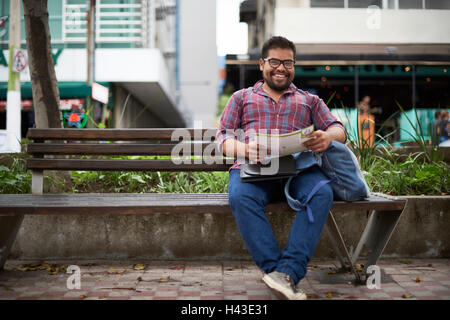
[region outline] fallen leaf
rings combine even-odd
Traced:
[[[15,270],[20,271],[24,271],[22,272],[31,271],[33,270],[29,267],[19,267]]]
[[[88,262],[89,263],[80,264],[80,266],[96,266],[96,263],[92,263]]]
[[[309,299],[317,299],[320,297],[316,294],[306,294],[308,300]]]
[[[428,267],[432,267],[434,266],[430,263],[429,265],[428,263]]]
[[[26,264],[18,268],[16,268],[16,270],[21,271],[34,271],[46,269],[41,267],[41,264]]]
[[[415,280],[415,282],[421,282],[422,281],[420,277],[417,277]]]
[[[362,271],[364,266],[363,264],[355,264],[355,269],[358,271]]]
[[[133,267],[134,270],[144,270],[145,268],[144,264],[135,264]]]
[[[51,275],[55,275],[63,271],[66,271],[67,267],[68,266],[61,266],[53,265],[49,265],[46,269]]]
[[[80,295],[79,297],[80,299],[84,299],[88,296],[84,295]]]
[[[329,292],[324,295],[329,299],[333,298],[333,296],[332,292]]]
[[[407,299],[412,298],[415,296],[411,294],[403,294],[402,297],[403,298]]]
[[[111,267],[108,271],[109,274],[121,274],[125,272],[125,270],[117,270],[113,267]]]
[[[168,282],[170,280],[170,276],[166,276],[168,277],[159,280],[159,282],[164,283],[164,282]]]
[[[179,270],[183,268],[184,267],[178,266],[174,267],[173,267],[170,269]]]
[[[106,296],[100,296],[99,299],[106,299]]]
[[[411,264],[411,260],[407,259],[403,259],[405,260],[399,260],[400,263],[407,264]]]
[[[49,271],[51,275],[54,275],[58,273],[67,269],[67,266],[59,266],[55,264],[55,265],[50,264],[44,261],[38,264],[26,264],[21,267],[15,269],[18,271],[27,271],[25,272],[32,271],[36,271],[45,270]]]
[[[328,274],[336,274],[336,272],[334,271],[329,271]]]
[[[2,286],[3,289],[7,291],[12,291],[13,293],[14,290],[12,288],[4,286]]]

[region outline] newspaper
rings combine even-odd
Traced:
[[[312,138],[305,137],[314,131],[314,125],[292,132],[279,135],[273,135],[261,133],[256,133],[257,140],[258,144],[262,145],[269,150],[269,154],[263,158],[268,159],[289,155],[308,150],[304,145],[304,143]]]

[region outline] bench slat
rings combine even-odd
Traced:
[[[220,163],[208,164],[203,160],[200,164],[193,163],[195,160],[190,160],[192,164],[176,164],[171,160],[110,160],[88,159],[45,159],[29,158],[27,161],[27,169],[44,170],[82,170],[105,171],[190,171],[227,171],[233,164]]]
[[[74,155],[170,155],[175,144],[122,144],[118,143],[104,144],[91,144],[85,143],[81,144],[75,143],[69,143],[65,144],[57,143],[48,144],[38,143],[31,143],[27,145],[27,152],[31,154]],[[179,146],[185,148],[182,152],[192,153],[190,155],[203,155],[203,151],[211,143],[200,143],[198,147],[194,147],[192,143],[182,143],[184,144]],[[215,148],[211,153],[211,155],[215,155]]]
[[[207,130],[211,133],[206,140],[211,140],[210,137],[215,135],[215,129],[196,129],[174,128],[154,129],[150,128],[140,129],[76,129],[65,128],[63,129],[57,128],[43,129],[33,128],[29,128],[27,135],[27,139],[40,140],[87,140],[100,141],[104,140],[111,141],[127,141],[150,140],[167,140],[171,141],[172,134],[174,130],[186,130],[192,138],[199,136],[200,141]]]
[[[93,194],[88,193],[84,194],[50,194],[38,195],[24,194],[20,195],[12,194],[0,194],[0,214],[27,214],[40,215],[63,214],[131,214],[170,213],[187,213],[191,212],[206,213],[231,213],[228,201],[228,194],[159,194],[155,193],[141,194]],[[403,210],[406,200],[402,199],[392,200],[372,195],[370,200],[350,202],[337,201],[333,202],[332,211],[396,210]],[[267,206],[267,211],[292,211],[285,201],[278,203],[272,203]]]

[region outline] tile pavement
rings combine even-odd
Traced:
[[[0,275],[0,300],[190,300],[270,300],[277,299],[261,280],[263,273],[250,261],[52,261],[45,263],[38,261],[23,261],[9,260]],[[392,259],[382,259],[378,265],[381,271],[381,289],[369,289],[365,284],[355,285],[352,274],[338,271],[336,261],[311,261],[308,267],[308,275],[298,284],[311,300],[369,300],[373,299],[390,300],[450,300],[450,259],[414,259],[410,260]],[[69,290],[66,282],[72,276],[59,266],[77,265],[80,269],[80,280],[81,288]],[[144,265],[142,270],[135,270],[134,266],[139,263]],[[25,271],[27,266],[30,271]]]

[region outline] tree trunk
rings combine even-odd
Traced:
[[[59,90],[54,67],[54,63],[51,49],[50,34],[48,19],[49,17],[47,5],[47,0],[23,0],[24,8],[26,39],[33,98],[33,103],[35,115],[36,128],[62,128],[62,122],[61,113],[59,109],[60,101]]]

